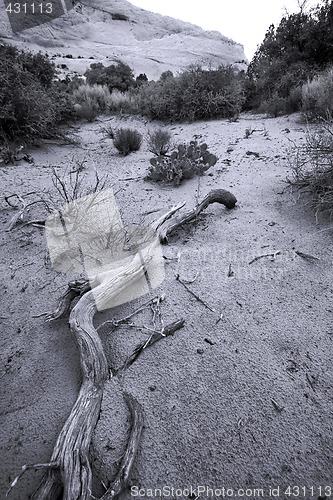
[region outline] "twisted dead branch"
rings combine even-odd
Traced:
[[[235,196],[231,193],[223,189],[219,189],[215,190],[211,190],[197,207],[186,213],[182,215],[177,219],[166,224],[164,226],[159,232],[159,236],[161,243],[167,243],[168,239],[168,235],[177,230],[180,226],[193,220],[210,204],[215,203],[219,203],[225,205],[227,209],[231,209],[235,207],[237,200]]]
[[[92,322],[98,309],[108,308],[119,295],[145,274],[147,265],[154,256],[157,238],[135,254],[126,265],[97,275],[90,282],[84,279],[70,282],[55,311],[47,316],[46,321],[55,320],[68,314],[74,299],[80,298],[69,314],[69,322],[71,330],[75,337],[79,350],[83,380],[77,399],[58,437],[49,463],[32,466],[24,466],[20,476],[13,481],[9,492],[26,470],[33,468],[45,468],[46,472],[31,499],[36,500],[57,499],[61,493],[63,500],[89,500],[92,496],[92,472],[89,459],[89,450],[93,432],[99,416],[104,386],[108,378],[114,375],[109,368],[101,340]],[[133,422],[127,449],[118,473],[112,485],[102,498],[116,500],[126,489],[139,444],[143,425],[143,414],[139,404],[129,395],[124,393],[125,400],[129,408]],[[237,199],[226,190],[216,190],[210,192],[196,208],[163,228],[163,224],[185,204],[177,205],[150,226],[158,233],[160,241],[166,242],[169,234],[181,225],[193,219],[212,202],[223,203],[228,208],[234,208]],[[129,367],[147,347],[173,333],[184,325],[185,320],[181,319],[164,328],[160,332],[156,331],[142,344],[138,346],[117,374],[122,375],[125,369]]]

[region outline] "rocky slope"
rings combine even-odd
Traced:
[[[106,64],[121,60],[131,66],[136,74],[145,73],[151,79],[157,78],[163,71],[170,70],[176,72],[193,63],[217,65],[222,64],[234,64],[240,68],[246,68],[246,57],[242,46],[215,31],[206,31],[195,25],[147,11],[134,6],[125,0],[88,0],[79,3],[65,14],[49,22],[14,34],[4,10],[0,20],[0,40],[22,47],[27,47],[34,51],[45,50],[51,55],[55,56],[56,63],[61,64],[65,55],[72,55],[72,59],[66,58],[66,63],[70,70],[83,73],[93,58]]]

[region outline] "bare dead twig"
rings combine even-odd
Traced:
[[[183,328],[185,321],[184,319],[180,319],[170,324],[165,327],[160,331],[156,332],[151,335],[143,342],[138,345],[133,352],[127,359],[122,367],[117,371],[117,375],[121,374],[130,367],[143,351],[145,349],[151,346],[156,342],[166,337],[174,334],[178,329]]]
[[[271,401],[273,405],[278,412],[282,412],[284,409],[284,407],[282,407],[272,398],[271,397]]]
[[[9,488],[6,493],[7,497],[11,491],[16,485],[20,479],[24,474],[27,470],[31,470],[32,469],[36,470],[45,469],[55,469],[59,468],[59,463],[55,462],[52,462],[48,463],[42,463],[36,464],[30,465],[32,464],[26,464],[22,466],[20,474],[13,480]]]
[[[276,251],[272,253],[263,254],[255,257],[249,262],[249,266],[250,265],[260,259],[266,257],[273,257],[273,259],[276,259],[276,256],[282,253],[280,252],[282,251]]]
[[[181,280],[179,274],[176,274],[176,280],[180,282],[192,296],[202,304],[208,309],[212,312],[217,312],[212,308],[205,302],[196,294],[191,290],[183,280]]]

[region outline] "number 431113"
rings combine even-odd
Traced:
[[[10,14],[18,14],[22,13],[27,14],[32,14],[36,13],[43,14],[52,14],[52,3],[32,3],[9,3],[6,8],[6,12]]]

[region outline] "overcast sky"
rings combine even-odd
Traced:
[[[251,60],[257,45],[261,43],[270,24],[278,25],[286,10],[291,13],[299,10],[297,0],[203,0],[199,1],[193,0],[129,0],[129,2],[144,9],[173,17],[196,24],[207,30],[216,30],[239,43],[243,44],[247,58]],[[320,0],[308,0],[308,7],[320,4]]]

